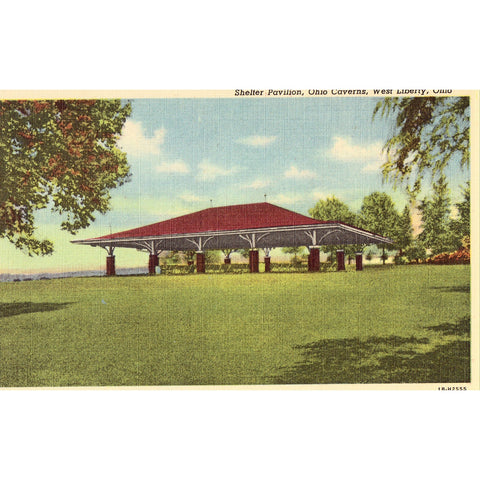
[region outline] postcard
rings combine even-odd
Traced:
[[[0,100],[0,388],[273,389],[479,390],[478,213],[472,214],[471,200],[478,206],[479,91],[425,89],[238,89],[217,91],[2,91]]]

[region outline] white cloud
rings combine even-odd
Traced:
[[[323,192],[318,191],[314,191],[313,193],[312,191],[312,197],[313,197],[315,201],[321,200],[325,200],[327,199],[329,195]]]
[[[361,171],[367,173],[371,172],[375,173],[379,173],[384,162],[385,161],[381,158],[377,160],[367,164],[363,167]]]
[[[177,161],[170,162],[166,161],[162,161],[160,164],[155,167],[155,171],[161,173],[188,173],[189,169],[187,165],[181,160],[175,160]]]
[[[244,186],[244,188],[259,189],[261,189],[267,187],[272,182],[259,179],[257,179],[251,183]]]
[[[295,198],[293,196],[282,194],[278,194],[273,196],[269,199],[272,203],[292,204],[296,203],[295,202]]]
[[[381,142],[377,142],[365,145],[353,144],[351,138],[347,137],[340,137],[338,136],[333,138],[334,143],[332,147],[329,151],[329,154],[339,160],[349,161],[347,162],[356,161],[360,161],[375,158],[381,156],[382,145]]]
[[[254,136],[250,136],[239,139],[237,142],[246,145],[256,147],[263,147],[274,142],[277,138],[276,136],[268,136],[252,135]]]
[[[338,136],[333,138],[333,147],[327,152],[330,157],[343,162],[358,163],[363,164],[362,172],[371,172],[378,173],[382,164],[385,162],[385,157],[382,151],[383,144],[380,142],[376,142],[368,144],[357,144],[353,143],[351,138]]]
[[[293,193],[288,193],[286,194],[277,194],[270,197],[267,197],[267,201],[272,202],[270,203],[280,204],[293,205],[298,202],[302,200],[304,197],[304,195],[292,194]]]
[[[141,122],[129,119],[127,119],[123,128],[121,136],[118,143],[121,148],[128,154],[134,156],[155,155],[159,155],[162,153],[161,148],[165,140],[166,130],[163,128],[157,129],[152,137],[147,137],[145,130]]]
[[[180,195],[180,197],[181,199],[187,202],[194,203],[201,202],[205,202],[206,200],[206,198],[202,197],[189,193],[184,193],[186,194]]]
[[[292,165],[289,169],[284,172],[284,177],[289,178],[311,178],[316,176],[314,172],[307,170],[300,170],[296,167]]]
[[[200,180],[209,181],[215,180],[218,177],[227,176],[234,173],[239,169],[235,168],[227,169],[213,164],[207,160],[203,160],[198,166],[199,170],[199,174],[198,176]]]
[[[141,165],[142,169],[146,174],[150,175],[152,170],[158,173],[165,173],[169,174],[176,173],[188,173],[190,170],[188,166],[183,160],[177,159],[171,159],[169,155],[163,151],[163,147],[167,131],[163,128],[157,129],[152,137],[147,137],[145,129],[142,123],[134,120],[128,119],[125,123],[119,142],[119,146],[126,152],[129,157],[130,164],[137,164]]]

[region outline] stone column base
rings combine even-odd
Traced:
[[[107,276],[111,276],[116,275],[115,264],[115,256],[113,255],[109,255],[106,259],[106,274]]]
[[[342,250],[337,250],[336,254],[337,256],[337,271],[344,271],[345,269],[345,258],[344,251]]]
[[[258,273],[259,271],[259,254],[258,250],[250,250],[249,253],[249,259],[250,273]]]
[[[197,273],[205,273],[205,256],[204,252],[197,252],[196,255],[196,265]]]

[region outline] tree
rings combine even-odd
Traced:
[[[296,264],[300,263],[300,262],[298,258],[299,255],[304,255],[305,253],[305,248],[302,246],[294,246],[292,247],[286,247],[282,248],[282,252],[286,254],[293,255],[293,257],[291,263]]]
[[[314,218],[318,220],[328,221],[329,220],[335,220],[350,224],[355,224],[356,220],[356,216],[345,203],[333,196],[331,196],[324,200],[320,199],[314,207],[309,210],[309,214]]]
[[[129,168],[125,153],[118,149],[116,144],[126,119],[131,111],[131,105],[122,105],[120,100],[28,100],[24,101],[0,101],[0,238],[5,238],[28,254],[50,254],[53,250],[52,241],[36,239],[34,212],[48,207],[53,212],[61,215],[61,228],[74,234],[94,221],[94,213],[106,213],[110,206],[110,190],[119,186],[129,180]]]
[[[174,265],[178,264],[181,260],[181,255],[179,251],[169,251],[163,258],[165,265]]]
[[[426,251],[425,247],[421,241],[416,239],[406,248],[405,253],[407,259],[411,262],[415,260],[418,265],[420,260],[426,260]]]
[[[399,216],[395,208],[391,197],[385,193],[375,192],[364,198],[360,212],[360,222],[362,227],[377,234],[387,237],[395,237],[397,230]],[[382,259],[384,264],[387,257],[385,251],[395,249],[394,245],[382,243],[378,245],[382,250]]]
[[[393,181],[395,185],[402,182],[413,197],[419,193],[424,175],[429,172],[434,181],[441,177],[446,166],[452,161],[458,161],[462,168],[469,165],[470,157],[470,142],[469,138],[470,118],[470,110],[469,97],[390,97],[378,102],[374,110],[373,118],[379,113],[383,117],[394,116],[394,129],[384,148],[387,158],[382,167],[384,178]]]
[[[395,239],[395,247],[399,249],[399,255],[401,256],[406,248],[412,243],[413,237],[413,233],[412,222],[411,218],[410,209],[408,205],[406,205],[402,213],[398,218],[398,221],[395,227],[395,231],[393,235]]]
[[[470,236],[470,208],[471,210],[470,201],[470,182],[467,182],[466,186],[462,189],[463,197],[463,201],[455,204],[458,211],[458,218],[452,219],[450,223],[450,227],[453,232],[461,239],[467,236]]]
[[[332,195],[332,196],[324,200],[320,199],[314,207],[309,210],[309,214],[315,219],[325,221],[339,221],[354,226],[358,223],[356,214],[343,202]],[[321,247],[325,253],[330,253],[330,258],[332,262],[334,257],[334,252],[340,248],[344,248],[346,255],[354,255],[357,251],[361,250],[364,246],[354,245],[345,246],[335,245]]]
[[[195,263],[196,251],[194,250],[189,250],[184,252],[184,256],[186,260],[188,265],[192,265]]]
[[[232,253],[233,253],[237,251],[234,249],[228,248],[224,248],[226,249],[222,249],[221,251],[225,258],[229,258]]]
[[[433,195],[431,199],[426,197],[420,202],[419,209],[421,213],[423,230],[417,237],[427,248],[431,250],[431,255],[435,255],[444,252],[457,250],[458,246],[458,241],[450,228],[450,198],[447,183],[444,175],[442,175],[437,183],[433,185]]]
[[[249,254],[250,250],[249,248],[246,248],[242,249],[237,249],[237,253],[243,257],[243,258],[248,259],[249,259]]]
[[[220,263],[221,257],[221,251],[219,250],[206,250],[205,253],[205,263],[208,265],[215,265]]]

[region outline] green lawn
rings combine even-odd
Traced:
[[[362,273],[353,271],[310,274],[258,274],[77,278],[7,283],[0,284],[0,386],[224,385],[228,384],[466,382],[470,379],[470,331],[469,266],[418,266],[367,267]]]

